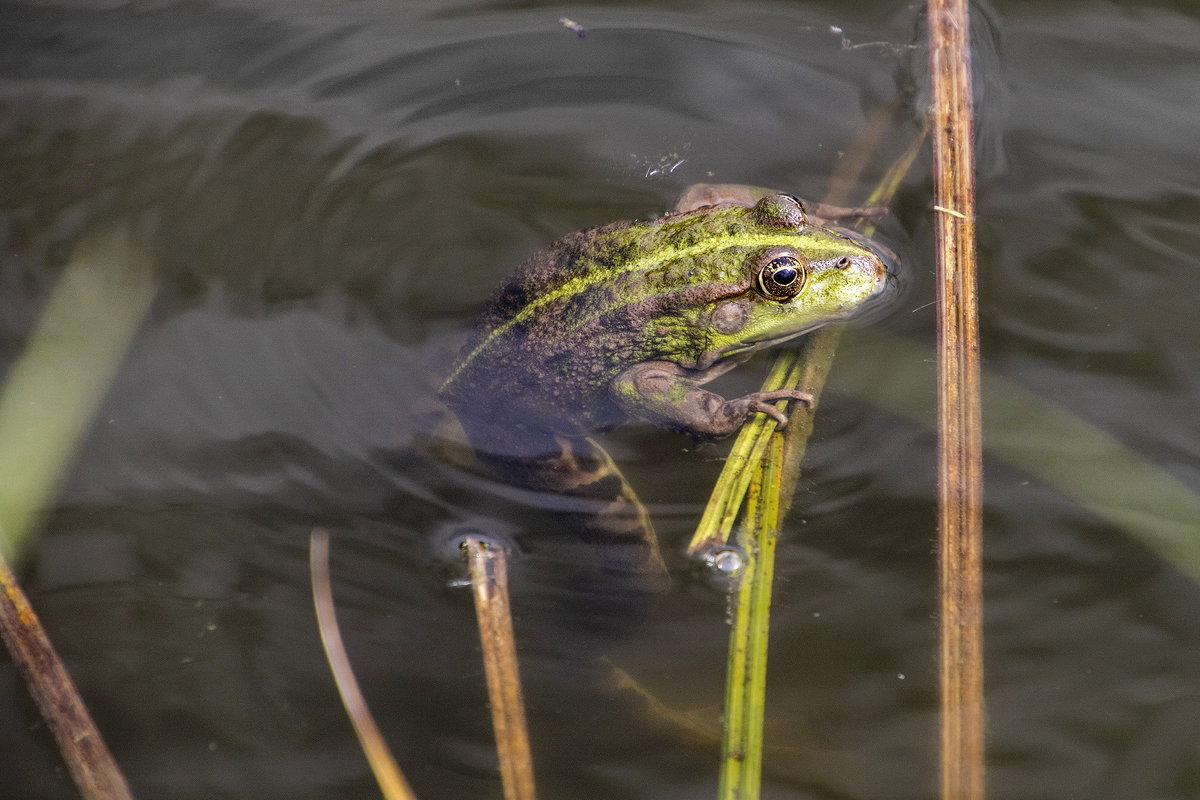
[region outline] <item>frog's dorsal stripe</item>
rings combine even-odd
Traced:
[[[618,274],[645,271],[679,259],[701,257],[715,250],[736,247],[751,249],[788,244],[795,239],[795,233],[754,233],[736,232],[684,247],[664,247],[646,253],[636,258],[595,271],[574,275],[557,287],[543,294],[526,305],[510,319],[491,330],[483,341],[461,359],[454,370],[441,386],[444,391],[482,353],[498,339],[536,314],[546,306],[562,299],[577,295],[599,282],[613,278]],[[805,242],[805,248],[810,252],[820,242]]]

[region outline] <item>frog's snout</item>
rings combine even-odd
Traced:
[[[868,285],[873,286],[872,293],[878,292],[887,283],[892,279],[892,268],[882,255],[871,249],[864,248],[867,252],[862,252],[843,260],[849,262],[839,268],[852,270],[856,276],[853,281],[863,286]]]
[[[896,253],[876,240],[864,237],[857,240],[874,258],[876,265],[877,279],[882,279],[895,274],[899,265],[899,258]]]
[[[900,263],[898,255],[888,248],[881,245],[877,242],[871,241],[867,247],[870,259],[874,265],[874,289],[872,293],[872,305],[879,304],[890,304],[900,289],[900,282],[899,271]]]
[[[895,281],[899,266],[899,257],[894,251],[882,244],[877,240],[866,236],[857,231],[839,226],[833,226],[834,231],[845,238],[850,240],[861,247],[874,257],[874,268],[872,277],[879,283],[891,283]]]

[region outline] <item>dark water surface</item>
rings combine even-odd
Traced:
[[[682,553],[724,451],[634,426],[608,440],[650,508],[676,579],[670,593],[648,608],[593,580],[586,547],[529,539],[547,520],[526,498],[422,456],[413,446],[430,424],[425,397],[484,295],[530,252],[565,231],[666,210],[682,187],[697,181],[755,183],[817,198],[870,113],[899,97],[907,109],[884,138],[881,165],[910,141],[923,100],[917,10],[897,4],[739,2],[563,6],[532,4],[216,0],[184,3],[0,3],[0,359],[12,365],[77,241],[116,222],[138,219],[155,265],[159,294],[19,572],[139,798],[342,798],[378,796],[319,651],[308,585],[307,534],[317,524],[332,531],[334,588],[346,643],[370,704],[421,800],[500,797],[471,604],[429,567],[436,544],[472,523],[516,537],[526,548],[514,567],[518,630],[540,790],[544,798],[698,798],[715,796],[716,744],[652,717],[639,699],[610,685],[612,663],[635,675],[671,707],[714,712],[721,700],[727,628],[725,598],[687,578]],[[1200,11],[1188,3],[1003,2],[979,19],[982,316],[985,369],[1091,424],[1194,496],[1200,489],[1200,330],[1195,309],[1200,292]],[[892,227],[905,257],[903,298],[869,331],[851,332],[837,369],[867,393],[825,395],[796,507],[781,539],[773,636],[764,798],[926,798],[935,795],[936,710],[933,432],[901,414],[897,376],[932,376],[933,288],[927,158],[902,187]],[[1200,797],[1200,593],[1195,576],[1062,487],[1072,475],[988,460],[986,577],[990,795],[998,799]],[[11,665],[0,663],[0,799],[75,797],[52,741]],[[1050,453],[1070,454],[1073,442],[1049,425],[1035,436]],[[1175,514],[1163,506],[1139,515],[1145,529]],[[564,14],[586,26],[586,39],[558,24]],[[1016,434],[989,427],[990,443]],[[860,196],[881,172],[868,168]]]

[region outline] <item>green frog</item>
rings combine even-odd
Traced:
[[[647,513],[593,435],[631,418],[707,441],[731,435],[753,414],[765,414],[786,426],[787,416],[778,401],[812,403],[811,395],[791,388],[726,398],[702,387],[755,354],[834,320],[845,319],[881,293],[888,276],[884,261],[868,241],[828,224],[828,218],[862,216],[870,210],[818,207],[786,194],[760,192],[747,187],[700,185],[687,191],[673,213],[647,221],[623,221],[565,235],[528,259],[494,293],[439,393],[460,421],[477,456],[504,479],[519,486],[572,499],[575,525],[588,539],[608,548],[607,562],[637,570],[663,570]]]

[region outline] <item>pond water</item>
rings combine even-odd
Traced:
[[[141,798],[368,798],[378,794],[336,695],[316,634],[308,580],[308,533],[317,525],[332,532],[334,593],[348,650],[375,716],[421,799],[501,797],[470,599],[432,566],[439,544],[471,524],[513,538],[516,621],[540,793],[545,798],[696,798],[716,795],[716,741],[654,715],[640,696],[612,684],[617,667],[670,706],[717,726],[727,638],[725,597],[691,578],[682,554],[725,451],[641,426],[622,427],[605,440],[650,509],[675,581],[651,603],[594,580],[594,555],[577,542],[534,537],[552,521],[528,497],[425,457],[415,445],[430,428],[429,391],[484,297],[526,255],[565,231],[663,212],[687,184],[709,181],[768,185],[818,199],[874,111],[901,102],[853,201],[862,198],[918,129],[925,59],[918,9],[897,3],[709,2],[559,6],[541,3],[212,0],[197,3],[0,3],[0,358],[14,364],[76,243],[117,223],[138,221],[158,292],[18,571],[132,786]],[[999,2],[975,17],[979,103],[979,242],[986,404],[986,637],[990,797],[1015,799],[1200,797],[1200,535],[1200,432],[1194,408],[1200,393],[1200,159],[1194,114],[1200,99],[1200,13],[1192,3]],[[930,798],[936,792],[936,671],[931,194],[925,155],[902,186],[887,233],[903,257],[902,292],[883,317],[849,332],[821,407],[796,505],[781,535],[773,624],[765,798]],[[0,662],[0,799],[76,797],[53,743],[10,662]],[[754,386],[764,361],[729,383]]]

